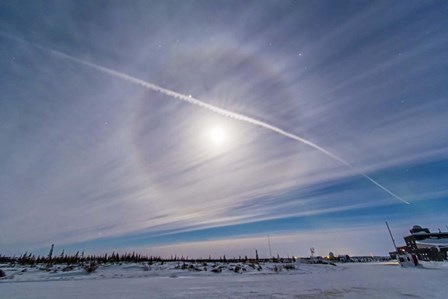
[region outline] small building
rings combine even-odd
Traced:
[[[448,232],[441,232],[433,233],[427,228],[423,228],[418,225],[414,225],[410,231],[411,235],[405,236],[404,239],[407,246],[397,247],[398,252],[404,252],[415,253],[420,260],[429,261],[439,261],[448,260]]]

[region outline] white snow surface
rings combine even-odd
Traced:
[[[187,270],[191,263],[186,263],[187,269],[177,269],[183,263],[172,262],[163,264],[157,263],[149,266],[141,264],[101,265],[95,273],[87,274],[83,269],[76,267],[69,271],[61,271],[66,266],[54,266],[50,272],[34,267],[28,267],[0,265],[7,276],[0,279],[0,298],[22,299],[27,298],[108,298],[112,299],[125,298],[302,298],[448,298],[448,263],[426,263],[423,268],[403,268],[394,263],[353,263],[332,265],[316,264],[295,264],[296,269],[285,270],[285,264],[261,263],[261,269],[256,265],[234,263],[226,264],[217,263],[195,264],[201,271]],[[218,274],[210,271],[221,267],[222,271]],[[238,272],[234,271],[236,265],[242,268]]]

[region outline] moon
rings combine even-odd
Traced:
[[[226,133],[225,129],[221,126],[214,126],[209,129],[208,136],[211,143],[216,146],[220,146],[224,144],[226,140]]]

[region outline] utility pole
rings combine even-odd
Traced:
[[[270,258],[272,258],[272,254],[271,247],[270,238],[268,234],[267,238],[268,236],[268,241],[270,256]]]

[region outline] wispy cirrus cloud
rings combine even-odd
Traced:
[[[361,225],[373,224],[373,220],[356,218],[357,211],[369,209],[385,216],[400,218],[400,213],[391,213],[395,201],[373,185],[358,179],[358,172],[310,147],[249,124],[236,121],[169,98],[20,43],[2,38],[0,63],[5,72],[1,75],[0,126],[1,197],[0,224],[0,243],[13,249],[57,243],[63,244],[122,238],[132,235],[161,235],[184,231],[192,235],[199,230],[245,224],[277,219],[322,215],[331,218],[332,213],[346,211]],[[116,4],[99,12],[104,18],[96,18],[97,10],[93,4],[85,18],[75,12],[85,11],[82,4],[71,3],[48,9],[48,19],[61,26],[37,26],[39,18],[31,14],[27,23],[18,19],[13,8],[8,8],[0,20],[6,33],[68,54],[179,92],[187,101],[197,97],[210,104],[285,130],[323,147],[408,201],[415,203],[432,202],[445,196],[447,147],[446,114],[446,36],[441,13],[429,4],[353,6],[351,12],[338,12],[318,4],[300,4],[303,12],[253,3],[238,12],[212,9],[211,3],[195,11],[194,16],[215,16],[208,27],[191,21],[192,10],[181,4],[175,18],[166,19],[165,4],[145,4],[141,11],[152,11],[151,15]],[[228,139],[222,148],[213,147],[207,136],[208,129],[216,124],[226,128]],[[69,10],[74,10],[63,21],[60,17]],[[269,227],[259,226],[260,232],[269,231]],[[115,16],[119,10],[122,20],[117,22]],[[229,25],[229,15],[237,20]],[[425,16],[413,22],[419,13]],[[141,28],[159,28],[147,31]]]

